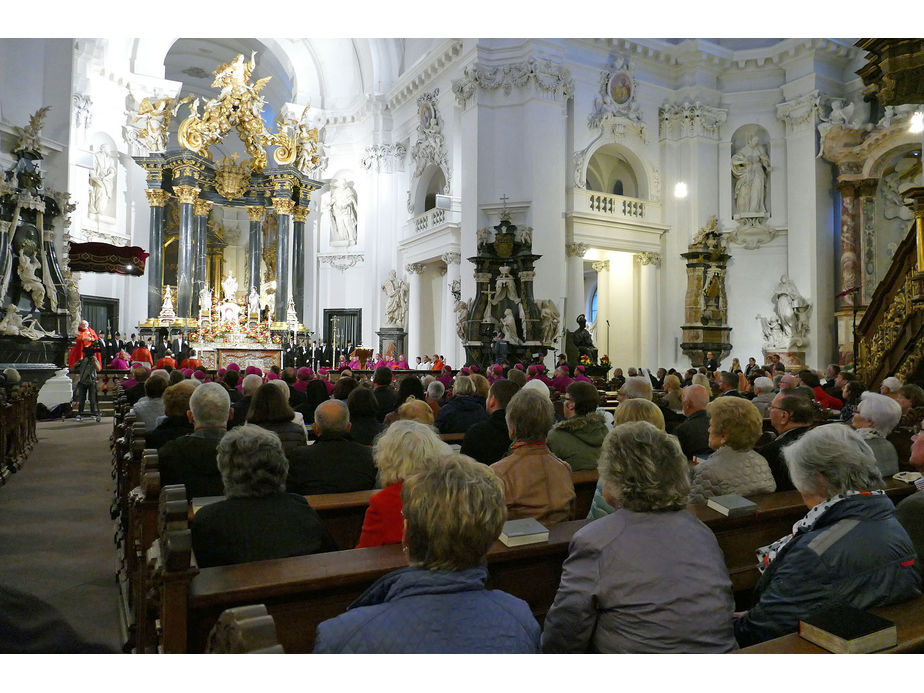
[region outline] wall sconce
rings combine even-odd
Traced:
[[[686,183],[682,182],[678,182],[674,188],[674,194],[675,198],[682,199],[687,197],[688,193],[688,189]]]

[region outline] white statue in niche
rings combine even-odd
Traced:
[[[260,296],[256,288],[257,287],[252,287],[248,299],[248,307],[251,314],[259,316],[260,310]]]
[[[39,267],[38,262],[31,256],[26,253],[26,245],[31,249],[35,246],[30,242],[23,245],[20,250],[18,272],[23,288],[29,293],[36,308],[41,309],[44,303],[45,297],[45,289],[41,280],[37,278],[36,272]]]
[[[510,266],[501,266],[499,269],[500,273],[495,283],[495,292],[491,301],[495,306],[505,297],[515,301],[519,301],[514,278],[510,274]]]
[[[409,288],[407,283],[398,279],[395,270],[391,270],[386,280],[381,287],[387,298],[385,310],[386,324],[391,325],[404,326],[407,315],[408,303],[408,294]]]
[[[768,156],[757,135],[752,135],[747,139],[747,144],[731,157],[732,174],[737,180],[734,191],[737,215],[742,216],[766,216],[765,197],[767,174],[770,168]]]
[[[105,212],[112,197],[115,172],[115,168],[109,145],[103,143],[94,154],[94,167],[89,176],[90,189],[88,209],[90,213],[99,215]]]
[[[165,292],[159,317],[164,319],[176,317],[175,310],[173,306],[171,289],[168,285],[165,289]]]
[[[508,344],[517,345],[522,344],[518,334],[515,322],[515,318],[510,308],[507,308],[501,320],[502,330],[504,337]]]
[[[790,278],[784,274],[773,292],[772,299],[774,314],[768,318],[758,314],[757,318],[761,324],[767,350],[801,348],[808,345],[808,317],[812,307],[798,290]]]
[[[331,184],[331,200],[330,204],[331,230],[330,240],[332,244],[353,245],[357,243],[357,196],[352,182],[334,179]]]
[[[459,300],[455,300],[454,307],[454,311],[456,315],[456,329],[458,337],[463,340],[465,339],[465,329],[467,324],[468,316],[471,307],[472,299],[468,299],[465,301]]]
[[[222,285],[225,301],[234,301],[238,288],[238,281],[233,277],[233,273],[230,269],[226,278],[222,281]]]
[[[199,297],[200,313],[211,314],[212,304],[212,292],[207,286],[203,286],[199,293]]]
[[[536,302],[540,310],[540,314],[543,333],[542,334],[542,343],[550,346],[559,335],[558,333],[560,322],[560,313],[554,301],[550,299],[541,299]]]

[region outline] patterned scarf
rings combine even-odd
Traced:
[[[859,491],[849,490],[842,494],[833,497],[811,508],[805,516],[794,524],[792,533],[766,546],[758,548],[756,552],[758,563],[758,569],[762,574],[776,558],[782,550],[796,535],[809,532],[815,527],[819,519],[833,506],[839,502],[853,495],[862,495],[867,496],[884,495],[885,491],[881,490],[871,491]]]

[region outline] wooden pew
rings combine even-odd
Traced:
[[[174,551],[168,545],[175,533],[168,533],[159,548],[161,563],[174,569],[162,571],[161,610],[164,652],[203,652],[208,634],[224,609],[262,602],[275,622],[280,644],[289,653],[310,652],[313,648],[316,627],[322,621],[340,614],[379,577],[406,565],[406,557],[398,545],[343,551],[198,570],[190,565],[185,541],[178,535]],[[488,554],[489,588],[505,590],[527,601],[541,623],[554,598],[571,537],[586,521],[565,522],[550,529],[550,542],[510,548],[496,542]]]
[[[310,495],[305,496],[309,503],[318,513],[337,545],[342,549],[351,549],[358,543],[369,499],[378,489],[366,490],[346,493]]]
[[[197,570],[192,564],[188,539],[161,537],[160,547],[164,565],[174,566],[161,574],[161,622],[172,626],[163,628],[163,647],[165,652],[203,651],[208,633],[223,609],[263,602],[275,620],[281,644],[287,652],[309,652],[313,646],[314,629],[319,622],[339,614],[377,578],[406,564],[399,545],[345,551]],[[725,558],[740,608],[750,606],[748,599],[758,577],[755,550],[791,531],[792,524],[807,512],[798,492],[786,492],[754,498],[759,510],[752,516],[728,518],[702,505],[687,508],[714,531]],[[550,542],[508,549],[497,541],[488,554],[489,587],[502,589],[527,601],[541,624],[553,600],[572,535],[588,521],[576,519],[550,528]],[[895,501],[914,491],[913,486],[889,480],[886,490]],[[172,550],[165,548],[164,539],[178,547]]]
[[[881,651],[882,654],[906,653],[924,653],[924,595],[909,601],[884,607],[871,608],[870,612],[895,622],[897,627],[897,646]],[[802,638],[796,633],[787,635],[739,650],[739,654],[830,654],[828,651]]]
[[[807,511],[801,496],[796,490],[770,494],[756,495],[750,497],[759,507],[754,515],[729,518],[705,506],[688,506],[688,510],[695,515],[714,532],[724,555],[736,598],[736,608],[745,609],[751,607],[752,591],[759,578],[756,562],[755,550],[791,533],[793,524],[803,517]],[[895,504],[914,491],[914,485],[888,479],[885,485],[886,492]]]

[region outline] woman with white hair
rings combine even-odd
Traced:
[[[899,471],[898,456],[893,444],[886,439],[898,423],[902,415],[901,406],[896,400],[884,395],[865,391],[861,396],[861,401],[851,421],[852,425],[873,451],[878,468],[883,477],[891,476]]]
[[[880,394],[893,398],[896,398],[903,384],[896,376],[890,376],[883,380],[880,387]]]
[[[607,502],[618,509],[584,527],[573,536],[555,600],[545,619],[541,650],[548,653],[726,653],[736,648],[732,627],[734,604],[728,572],[714,533],[685,508],[690,485],[687,460],[676,439],[644,420],[617,425],[604,441],[598,466]]]
[[[451,453],[451,448],[439,438],[431,426],[409,419],[402,419],[391,424],[374,442],[373,455],[380,482],[384,488],[371,496],[365,515],[360,538],[356,548],[362,548],[399,543],[402,538],[403,525],[402,486],[405,479],[414,474],[426,471],[442,456]]]
[[[756,588],[757,604],[735,620],[734,626],[737,643],[743,647],[797,631],[799,621],[817,612],[842,604],[864,609],[903,601],[920,595],[920,577],[915,566],[915,551],[909,536],[896,519],[892,502],[881,489],[882,480],[872,450],[858,433],[841,424],[829,424],[813,429],[783,450],[791,478],[809,510],[805,517],[794,525],[792,534],[758,550],[759,568],[762,573]]]

